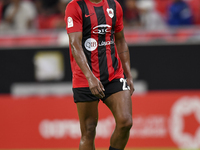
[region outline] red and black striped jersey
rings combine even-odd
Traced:
[[[72,0],[68,5],[66,9],[65,18],[67,33],[78,32],[82,32],[82,47],[87,59],[90,68],[93,73],[102,83],[104,85],[113,79],[122,78],[124,77],[123,72],[122,65],[117,52],[116,46],[114,40],[114,33],[119,32],[123,30],[123,16],[122,9],[119,3],[115,0],[103,0],[98,4],[90,2],[89,0]],[[73,88],[84,87],[88,87],[88,83],[86,78],[80,68],[77,64],[71,52],[71,45],[70,48],[70,57],[71,65],[73,76]]]

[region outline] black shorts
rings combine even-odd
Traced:
[[[101,99],[103,101],[107,99],[107,98],[113,94],[118,92],[121,91],[128,90],[130,89],[128,85],[127,84],[126,79],[121,78],[119,79],[115,79],[108,83],[109,84],[104,85],[105,92],[104,90],[105,97]],[[90,90],[89,87],[84,87],[82,88],[73,88],[73,92],[74,100],[75,103],[80,102],[85,102],[98,101],[99,99],[99,98],[93,95]]]

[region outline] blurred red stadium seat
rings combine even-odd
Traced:
[[[188,1],[188,2],[193,12],[194,19],[194,23],[196,24],[200,24],[200,0],[192,0]]]
[[[160,12],[162,16],[166,16],[167,12],[167,9],[170,3],[170,0],[155,0],[156,4],[156,9]]]

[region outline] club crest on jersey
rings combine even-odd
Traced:
[[[110,18],[113,18],[114,16],[114,10],[111,8],[107,8],[107,12]]]

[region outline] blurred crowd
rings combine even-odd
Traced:
[[[149,30],[161,30],[168,27],[175,27],[197,25],[200,23],[200,0],[118,0],[123,8],[124,12],[124,24],[125,26],[134,27],[132,26],[138,27],[142,27]]]
[[[198,24],[200,23],[200,0],[118,0],[122,7],[124,12],[124,23],[125,27],[144,28],[150,30],[162,30],[170,26],[174,27],[179,26],[186,26]],[[61,29],[65,28],[65,24],[64,19],[66,5],[72,0],[0,0],[0,31],[11,30],[16,30],[25,31],[31,29]]]
[[[65,24],[64,20],[65,10],[66,6],[70,0],[0,0],[0,19],[1,17],[0,28],[2,30],[16,30],[25,31],[31,29],[58,29],[65,28]]]

